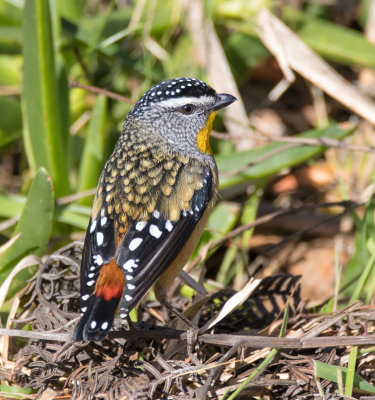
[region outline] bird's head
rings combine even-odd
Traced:
[[[171,149],[189,153],[193,152],[211,153],[209,142],[209,135],[211,131],[214,118],[218,110],[227,106],[234,102],[236,98],[229,94],[219,94],[212,88],[201,80],[190,78],[178,78],[160,82],[145,93],[131,110],[128,118],[137,122],[139,131],[150,132],[162,142],[169,144]]]

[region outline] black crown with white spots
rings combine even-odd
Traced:
[[[171,98],[188,97],[215,96],[216,94],[215,90],[202,81],[194,78],[182,77],[184,78],[177,78],[163,81],[154,86],[145,93],[139,100],[129,114],[136,114],[140,109],[145,108],[155,103]]]

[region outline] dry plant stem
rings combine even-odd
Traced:
[[[20,217],[12,217],[14,218],[10,218],[0,223],[0,232],[5,230],[14,225],[18,222],[19,218]]]
[[[371,0],[369,8],[367,22],[366,20],[365,33],[367,38],[370,43],[375,44],[375,1]]]
[[[180,0],[186,16],[186,25],[192,38],[195,51],[200,63],[206,71],[209,78],[210,83],[219,91],[233,94],[239,100],[224,112],[226,117],[224,123],[234,142],[237,150],[242,150],[251,148],[255,145],[253,136],[248,128],[249,122],[244,104],[243,103],[236,83],[234,79],[224,51],[219,38],[212,23],[205,14],[205,3],[201,0]]]
[[[309,138],[287,137],[281,137],[283,138],[271,139],[271,138],[267,141],[272,142],[285,142],[305,145],[316,146],[322,146],[332,148],[364,152],[371,153],[375,153],[375,146],[365,146],[350,144],[343,141],[333,139],[325,137],[317,138]]]
[[[96,94],[102,94],[107,97],[115,100],[118,101],[124,102],[133,105],[136,103],[134,101],[124,96],[122,96],[114,92],[102,88],[77,82],[70,82],[69,85],[70,88],[80,88]]]
[[[237,351],[238,350],[238,346],[233,346],[224,354],[222,356],[217,362],[218,366],[214,368],[211,370],[205,383],[203,386],[200,390],[202,394],[207,396],[208,391],[209,391],[211,386],[212,386],[219,376],[220,373],[224,367],[224,363],[230,359]]]
[[[22,93],[22,88],[19,86],[0,86],[0,96],[10,96],[21,95]]]
[[[375,122],[375,105],[371,98],[367,96],[346,80],[341,76],[319,56],[315,53],[291,30],[280,20],[265,9],[262,9],[257,16],[257,28],[261,39],[265,45],[269,50],[277,59],[286,79],[290,82],[294,82],[294,75],[293,70],[298,73],[351,110],[374,124]]]
[[[94,195],[96,192],[96,188],[92,188],[83,192],[75,193],[74,194],[58,198],[56,201],[56,205],[63,205],[68,204],[86,197]]]
[[[203,334],[198,338],[202,343],[220,346],[241,346],[248,348],[260,349],[273,347],[279,349],[307,349],[332,347],[355,346],[375,346],[375,335],[357,336],[335,336],[304,338],[281,338],[265,336],[220,334]],[[109,333],[109,338],[114,338],[133,339],[140,338],[160,340],[165,339],[177,339],[183,341],[187,341],[187,336],[186,332],[170,329],[154,330],[120,331],[113,331]],[[71,338],[70,334],[59,333],[39,332],[0,328],[0,335],[5,335],[15,337],[22,337],[34,340],[48,340],[60,342],[69,342]]]
[[[330,318],[324,320],[324,321],[313,328],[310,331],[302,336],[306,339],[315,337],[322,333],[333,325],[340,321],[342,319],[350,313],[356,310],[360,307],[361,303],[361,302],[357,301],[344,309],[336,313]]]

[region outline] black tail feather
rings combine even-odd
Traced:
[[[112,326],[116,309],[121,298],[113,298],[107,302],[103,297],[97,297],[93,295],[88,304],[87,310],[81,318],[75,330],[73,338],[74,341],[83,341],[87,340],[96,341],[100,341],[104,339]]]

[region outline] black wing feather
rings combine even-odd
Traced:
[[[123,268],[126,284],[120,307],[119,313],[121,317],[125,317],[147,292],[161,275],[171,264],[176,258],[190,237],[206,209],[212,198],[214,190],[214,183],[211,171],[208,167],[204,175],[205,184],[193,194],[191,205],[191,210],[181,212],[180,217],[176,222],[172,223],[164,218],[156,211],[146,223],[141,231],[137,230],[137,222],[130,226],[120,246],[117,258],[118,265]],[[136,249],[131,250],[131,242],[138,238],[142,238],[142,241]],[[152,228],[157,235],[150,234]]]

